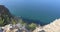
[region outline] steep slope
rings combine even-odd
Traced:
[[[9,16],[10,18],[11,14],[8,9],[8,7],[7,9],[4,5],[0,5],[0,15],[4,15],[4,14]]]
[[[4,5],[0,5],[0,26],[4,25],[9,24],[12,16],[8,9],[8,7],[7,9]]]
[[[57,19],[55,20],[49,24],[46,25],[42,27],[42,26],[37,27],[33,32],[38,32],[42,31],[47,32],[60,32],[60,19]]]
[[[49,24],[44,26],[43,30],[45,30],[47,32],[60,32],[60,19],[56,19],[56,20]]]

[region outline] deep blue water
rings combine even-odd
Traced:
[[[6,6],[10,11],[13,15],[25,17],[24,18],[32,19],[39,20],[43,23],[47,23],[51,22],[56,19],[59,18],[60,18],[60,0],[0,0],[0,4],[2,4]]]

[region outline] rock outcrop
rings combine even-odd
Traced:
[[[12,16],[8,9],[8,7],[7,9],[4,5],[0,5],[0,13],[1,17],[3,15],[8,15],[10,18]]]
[[[56,19],[56,20],[49,24],[44,26],[43,30],[45,30],[47,32],[60,32],[60,19]]]
[[[11,28],[13,27],[9,24],[10,25],[7,25],[1,29],[3,29],[3,32],[15,32],[19,29],[15,28]]]
[[[9,24],[11,22],[12,14],[9,12],[8,7],[7,9],[4,5],[0,5],[0,26],[3,26]]]
[[[36,28],[33,32],[42,32],[43,29],[43,32],[60,32],[60,19],[57,19],[55,20],[51,23],[42,27],[41,26]]]
[[[41,26],[40,25],[37,27],[36,28],[33,32],[38,32],[43,30]]]
[[[24,27],[26,26],[22,26],[22,25],[18,23],[19,24],[11,25],[13,24],[5,25],[3,28],[2,26],[3,32],[30,32]]]
[[[15,15],[14,17],[10,12],[8,8],[3,5],[0,5],[0,26],[4,26],[8,24],[10,24],[14,21],[13,20],[16,22],[18,20],[14,19]]]

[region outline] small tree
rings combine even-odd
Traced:
[[[3,26],[4,24],[4,19],[2,20],[0,16],[0,26]]]
[[[29,24],[27,27],[29,30],[34,30],[35,29],[37,25],[34,23]]]
[[[11,19],[12,23],[12,24],[16,24],[16,20],[15,19]]]
[[[27,23],[25,22],[21,19],[18,20],[21,25],[25,26]]]

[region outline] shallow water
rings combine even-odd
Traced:
[[[13,15],[25,17],[24,18],[32,19],[39,20],[43,23],[49,23],[56,19],[56,18],[60,18],[60,1],[59,3],[60,0],[55,1],[57,0],[45,0],[47,1],[43,0],[6,0],[8,1],[2,0],[4,1],[0,0],[0,3],[5,5],[10,11]]]

